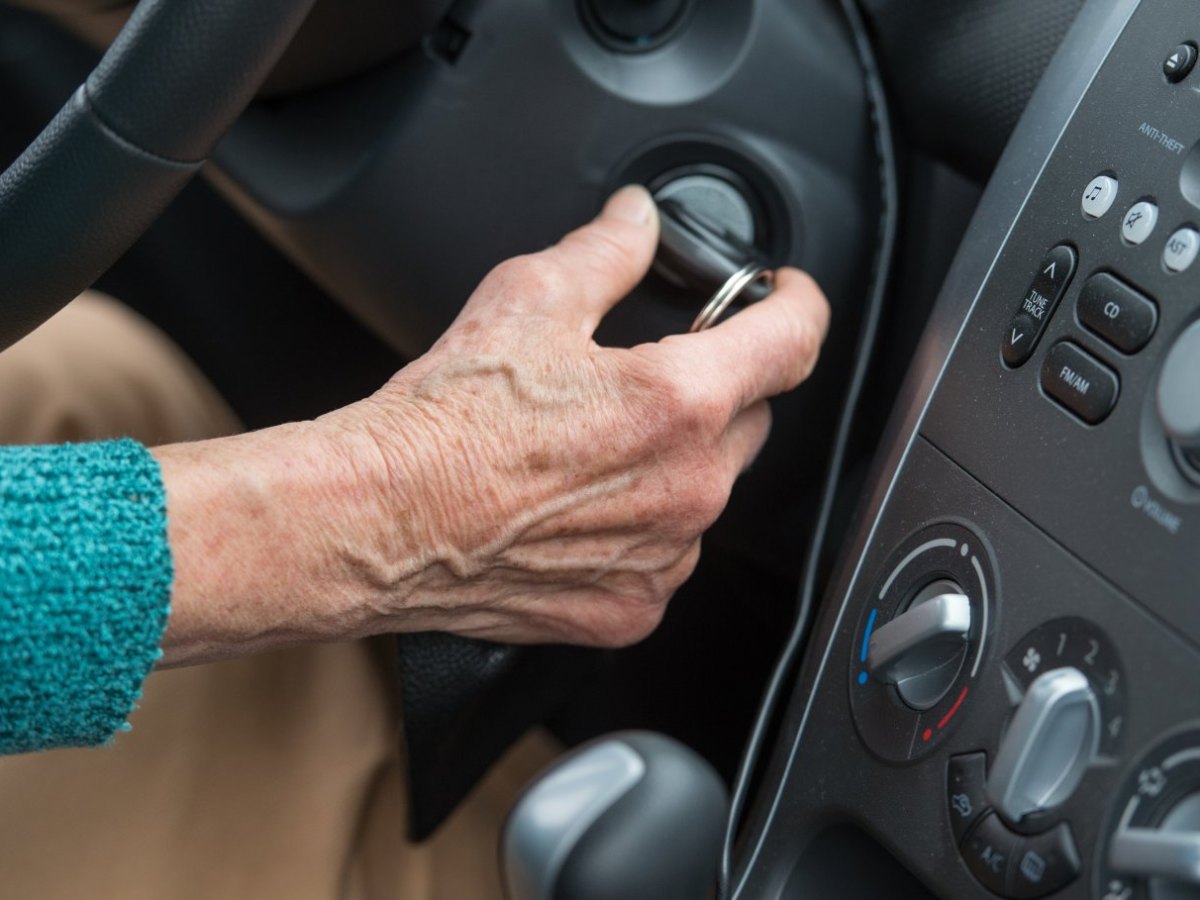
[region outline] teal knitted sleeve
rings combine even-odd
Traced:
[[[158,464],[144,447],[130,439],[91,444],[0,448],[0,753],[101,744],[122,728],[159,653],[158,647],[167,619],[173,565],[167,542],[165,496]]]

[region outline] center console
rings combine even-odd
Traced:
[[[878,479],[830,587],[738,855],[733,894],[741,898],[896,897],[1164,900],[1200,897],[1200,265],[1200,21],[1194,0],[1089,0],[1052,64],[998,167],[941,295],[878,464]]]

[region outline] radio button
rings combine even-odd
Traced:
[[[1089,424],[1097,424],[1107,417],[1115,405],[1119,390],[1119,379],[1116,373],[1074,344],[1064,341],[1054,345],[1046,356],[1041,372],[1041,386],[1047,394]]]
[[[1150,236],[1156,226],[1158,217],[1158,206],[1150,201],[1145,200],[1137,202],[1126,212],[1121,224],[1121,230],[1122,236],[1129,244],[1140,245]]]
[[[1081,209],[1085,217],[1089,219],[1098,219],[1104,216],[1112,206],[1117,194],[1118,184],[1116,179],[1107,175],[1098,175],[1090,181],[1084,190],[1081,200]]]
[[[1158,319],[1157,307],[1152,301],[1110,274],[1102,273],[1090,277],[1084,284],[1077,302],[1077,315],[1082,324],[1124,353],[1131,354],[1142,350],[1154,334]]]
[[[1016,368],[1024,364],[1031,356],[1054,311],[1070,283],[1076,267],[1076,253],[1069,245],[1061,244],[1051,249],[1039,263],[1036,272],[1003,336],[1001,347],[1003,357],[1008,366]]]
[[[1176,273],[1184,271],[1190,267],[1195,260],[1200,249],[1200,233],[1190,228],[1185,227],[1179,229],[1168,239],[1163,252],[1163,263],[1168,270]]]

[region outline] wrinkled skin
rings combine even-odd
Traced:
[[[288,642],[430,628],[512,642],[561,642],[618,647],[640,640],[659,623],[668,600],[697,564],[700,536],[724,508],[734,481],[760,450],[771,426],[766,398],[796,387],[811,372],[828,325],[828,306],[812,279],[795,269],[780,270],[772,296],[703,333],[674,336],[630,349],[601,348],[592,338],[600,319],[645,276],[657,243],[657,216],[645,190],[629,187],[613,196],[598,219],[540,253],[508,260],[487,276],[438,343],[371,397],[317,420],[237,438],[157,450],[167,480],[177,572],[175,610],[165,646],[169,663],[195,661]]]

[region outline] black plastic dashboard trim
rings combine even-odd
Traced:
[[[755,873],[782,796],[778,789],[789,777],[811,711],[816,687],[823,679],[833,646],[832,638],[839,630],[875,532],[953,352],[999,259],[999,255],[1080,103],[1141,0],[1088,0],[1044,75],[994,173],[943,286],[881,446],[888,448],[877,461],[869,483],[880,485],[862,509],[859,520],[863,524],[836,570],[841,573],[828,596],[840,598],[836,614],[824,613],[817,639],[824,643],[814,672],[811,657],[801,673],[781,734],[793,736],[777,748],[749,822],[743,852],[739,854],[733,896],[742,898]]]

